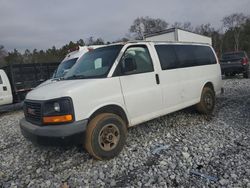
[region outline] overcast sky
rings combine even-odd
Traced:
[[[80,38],[85,39],[91,36],[95,37],[101,37],[106,41],[112,41],[125,36],[134,19],[140,16],[147,16],[155,18],[161,18],[169,23],[190,21],[194,26],[204,23],[211,23],[214,27],[219,28],[223,17],[232,13],[239,13],[250,14],[250,0],[87,0],[39,0],[0,0],[0,45],[4,45],[5,49],[12,50],[15,48],[23,52],[26,49],[47,49],[54,45],[58,48],[70,41],[78,41]]]

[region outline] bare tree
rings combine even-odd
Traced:
[[[101,38],[99,38],[95,39],[95,38],[91,36],[92,37],[90,37],[85,41],[87,41],[86,44],[89,45],[103,45],[104,44],[104,40]]]
[[[236,51],[239,50],[239,42],[240,34],[242,29],[242,25],[246,22],[247,17],[242,13],[236,13],[232,14],[223,18],[222,20],[224,28],[227,30],[231,30],[233,32],[235,45],[234,46],[234,47]]]
[[[178,28],[190,31],[193,31],[193,28],[191,22],[183,22],[185,23],[177,22],[173,22],[175,23],[171,25],[171,27]]]
[[[176,28],[182,28],[182,23],[180,22],[174,22],[171,26],[171,27]]]
[[[193,31],[193,28],[191,22],[185,22],[184,21],[183,26],[182,28],[189,31]]]
[[[144,35],[154,33],[165,29],[168,27],[168,23],[167,22],[163,20],[158,18],[156,19],[148,17],[140,17],[136,19],[135,19],[129,30],[130,32],[134,34],[136,39],[144,39]]]
[[[210,36],[210,38],[215,30],[211,25],[212,24],[208,23],[206,24],[202,24],[198,26],[195,28],[195,32],[203,35]]]

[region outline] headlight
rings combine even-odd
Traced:
[[[73,114],[74,116],[73,110],[73,106],[71,98],[67,97],[64,98],[54,99],[46,102],[44,105],[43,110],[43,123],[47,124],[52,123],[63,123],[72,122],[74,119]]]
[[[54,105],[54,109],[56,112],[60,112],[60,104],[57,102],[55,102]]]

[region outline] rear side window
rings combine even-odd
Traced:
[[[187,67],[196,66],[198,65],[196,61],[194,56],[195,46],[187,45],[175,45],[175,50],[179,61],[178,62],[178,68],[182,68]]]
[[[215,56],[213,52],[209,46],[188,45],[156,45],[155,47],[158,54],[162,69],[163,70],[169,69],[182,68],[196,66],[207,65],[212,64],[216,64],[216,60]]]
[[[3,84],[3,82],[0,74],[0,84]]]
[[[176,55],[174,47],[174,45],[159,45],[155,46],[155,47],[159,57],[162,70],[171,69],[173,69],[178,68],[178,64]]]
[[[194,54],[195,60],[198,66],[200,65],[204,65],[215,64],[217,63],[216,60],[215,56],[213,52],[210,47],[206,46],[194,46]]]

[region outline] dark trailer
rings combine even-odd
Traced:
[[[9,79],[12,89],[13,98],[13,102],[16,103],[22,101],[25,97],[28,92],[46,80],[50,79],[58,66],[60,62],[54,62],[50,63],[41,63],[21,64],[13,64],[0,68],[5,71]]]

